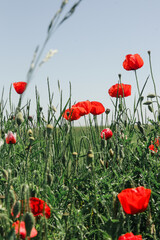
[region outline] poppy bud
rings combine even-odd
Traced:
[[[48,124],[47,127],[47,133],[49,136],[52,130],[53,130],[53,126],[50,124]]]
[[[33,133],[31,129],[29,129],[28,132],[27,132],[30,137],[34,134]]]
[[[20,125],[21,125],[22,122],[24,122],[24,120],[23,116],[21,112],[19,112],[18,114],[17,112],[16,118],[17,124]]]
[[[150,112],[153,112],[153,108],[149,105],[148,104],[148,108]]]
[[[108,107],[105,111],[106,114],[108,115],[110,113],[110,109]]]
[[[75,157],[76,158],[78,154],[77,152],[73,152],[72,154],[74,158]]]
[[[109,149],[109,153],[112,158],[113,158],[114,154],[114,151],[111,149],[113,148]]]
[[[52,105],[52,110],[55,112],[57,112],[57,109],[53,106]]]
[[[21,205],[20,201],[18,201],[14,204],[13,209],[13,215],[15,219],[18,214],[19,214]]]
[[[27,212],[24,217],[25,226],[26,232],[27,234],[25,235],[30,236],[31,232],[32,229],[35,221],[34,222],[34,217],[32,213],[29,213]]]
[[[33,121],[33,117],[29,115],[28,118],[28,119],[31,123]]]
[[[140,96],[139,101],[142,102],[144,98],[144,96]]]
[[[147,98],[155,98],[157,96],[154,94],[149,94],[148,93]]]
[[[35,140],[34,137],[29,137],[30,143],[31,146],[34,141]]]
[[[142,104],[144,105],[148,105],[152,104],[152,101],[147,101]]]
[[[91,164],[94,157],[94,154],[92,150],[89,150],[87,154],[87,164],[90,165]]]

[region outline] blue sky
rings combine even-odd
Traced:
[[[36,72],[32,81],[27,88],[22,105],[25,105],[27,99],[31,99],[31,103],[33,115],[35,115],[35,86],[36,84],[40,95],[40,101],[43,108],[47,109],[48,102],[47,81],[48,77],[50,81],[51,90],[54,94],[53,105],[59,106],[59,95],[57,82],[59,79],[63,95],[63,104],[64,106],[69,96],[69,81],[72,85],[72,103],[85,100],[96,101],[102,102],[105,107],[113,110],[113,106],[108,93],[108,89],[118,81],[118,74],[122,74],[122,82],[128,84],[132,84],[132,96],[126,98],[126,105],[133,109],[134,94],[137,94],[136,84],[134,72],[124,70],[122,64],[127,54],[140,54],[144,61],[144,66],[137,71],[140,87],[142,87],[149,73],[149,64],[147,51],[150,50],[152,55],[152,64],[157,88],[157,92],[160,87],[160,53],[160,13],[159,15],[160,4],[160,0],[136,0],[132,1],[124,0],[83,0],[72,17],[65,22],[61,26],[54,34],[49,41],[45,48],[41,58],[42,60],[50,49],[56,49],[59,51],[50,60],[41,66]],[[26,75],[35,49],[38,44],[41,47],[45,39],[48,26],[53,16],[62,2],[57,0],[53,1],[32,0],[24,1],[18,0],[12,1],[6,0],[0,2],[0,16],[1,46],[0,63],[1,67],[0,76],[1,90],[4,85],[5,93],[5,99],[8,99],[9,87],[13,82],[26,81]],[[153,92],[153,85],[150,77],[143,96]],[[16,106],[19,97],[12,88],[12,100]],[[69,0],[66,8],[66,12],[77,1]]]

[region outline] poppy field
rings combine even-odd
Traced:
[[[97,99],[82,99],[78,102],[72,102],[71,83],[70,84],[69,97],[65,104],[62,103],[62,92],[58,80],[58,86],[60,94],[59,110],[54,107],[54,94],[51,90],[49,81],[47,78],[48,96],[47,117],[43,109],[37,86],[35,87],[36,111],[31,114],[31,101],[24,102],[24,96],[28,91],[28,87],[38,65],[47,61],[55,52],[50,53],[44,61],[40,62],[41,55],[46,44],[55,30],[74,13],[81,0],[77,1],[60,22],[59,18],[68,1],[64,0],[48,26],[46,39],[40,51],[36,49],[28,72],[26,81],[14,82],[10,85],[8,101],[10,112],[7,108],[3,90],[1,95],[0,108],[0,240],[18,240],[22,239],[51,240],[160,240],[160,166],[159,160],[160,138],[160,104],[152,69],[151,52],[148,50],[149,68],[150,74],[143,85],[138,81],[138,74],[144,64],[143,58],[137,53],[129,54],[127,53],[120,65],[127,71],[131,71],[135,77],[137,96],[132,95],[132,85],[123,83],[119,73],[117,83],[108,87],[108,94],[113,106],[110,110],[105,104]],[[144,89],[149,81],[155,91],[144,97]],[[14,105],[11,98],[12,92],[18,95],[18,104]],[[129,98],[134,98],[133,108],[126,107]],[[84,127],[75,127],[75,122],[77,123],[83,118]]]
[[[157,116],[153,107],[155,103],[159,106],[157,93],[148,94],[147,101],[144,101],[143,92],[145,86],[138,86],[138,73],[143,65],[143,60],[139,54],[128,54],[123,62],[123,66],[125,70],[134,72],[137,83],[138,98],[135,103],[133,115],[128,112],[126,97],[131,97],[131,85],[122,83],[120,74],[118,83],[107,89],[113,103],[112,111],[98,101],[82,101],[72,104],[71,97],[60,111],[60,116],[56,116],[56,108],[52,105],[53,95],[50,90],[49,80],[47,81],[49,101],[47,121],[44,116],[43,109],[40,104],[40,98],[37,88],[35,88],[36,102],[36,118],[30,114],[30,101],[22,105],[23,94],[27,92],[27,82],[13,82],[9,92],[15,91],[19,96],[19,102],[14,112],[4,114],[5,104],[2,94],[1,103],[1,126],[0,149],[1,162],[0,171],[0,239],[12,240],[17,239],[41,239],[70,240],[74,239],[139,240],[155,240],[160,239],[160,200],[159,187],[160,175],[159,152],[159,124],[160,118],[159,107]],[[154,115],[147,122],[143,123],[144,107]],[[81,118],[84,118],[85,126],[77,128],[73,124]],[[151,58],[151,53],[149,52],[150,71],[152,71]],[[108,118],[112,113],[112,120],[110,124]],[[154,86],[153,73],[151,80]],[[101,118],[100,124],[97,117]]]

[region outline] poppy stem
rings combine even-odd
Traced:
[[[156,90],[156,86],[153,74],[151,60],[151,53],[152,52],[148,51],[149,59],[149,63],[151,76],[153,84],[156,97],[156,100],[158,109],[159,109],[159,105],[158,98]]]
[[[135,69],[135,75],[137,86],[137,87],[139,98],[141,97],[139,85],[138,80],[137,73]],[[140,107],[141,115],[142,125],[144,123],[143,116],[142,106],[142,102],[140,100]]]

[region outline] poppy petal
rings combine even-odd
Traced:
[[[108,91],[109,95],[112,97],[119,97],[117,98],[122,97],[127,97],[131,95],[131,85],[120,83],[122,84],[116,84],[111,87]]]
[[[105,109],[103,105],[102,104],[102,103],[95,101],[91,101],[91,108],[90,113],[92,113],[94,115],[98,115],[103,113],[104,111],[105,113]]]

